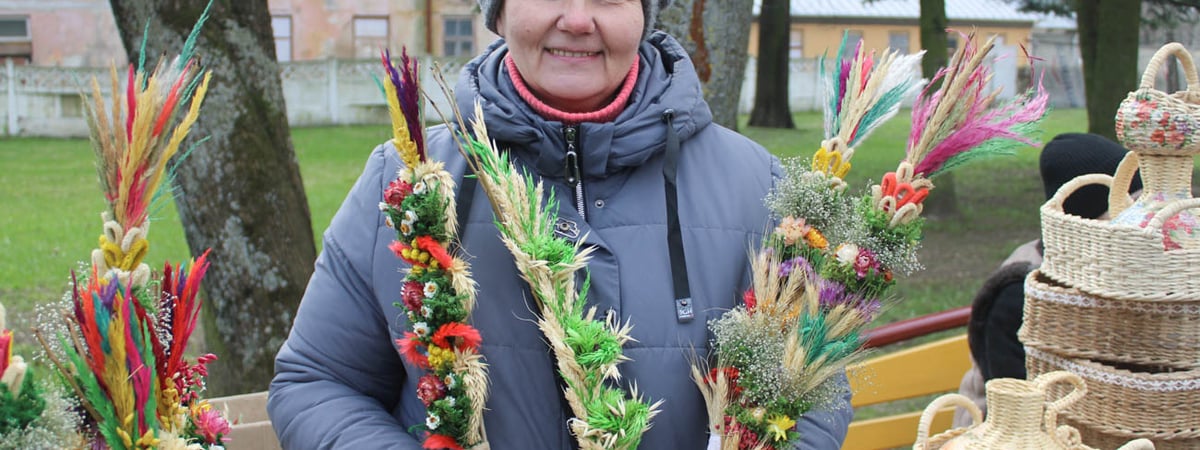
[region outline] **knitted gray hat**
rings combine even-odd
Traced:
[[[643,40],[654,29],[659,11],[669,6],[673,0],[642,0],[644,19],[644,30],[642,36]],[[503,0],[477,0],[485,18],[485,24],[488,29],[497,33],[496,22],[503,4]]]

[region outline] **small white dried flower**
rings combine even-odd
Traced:
[[[413,324],[413,331],[419,336],[423,337],[429,334],[430,329],[427,323],[423,322],[417,322]]]

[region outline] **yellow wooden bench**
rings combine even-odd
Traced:
[[[956,391],[964,374],[971,366],[966,333],[875,357],[849,369],[850,383],[854,393],[852,404],[855,408],[940,393]],[[921,410],[873,419],[855,421],[850,426],[843,450],[870,450],[909,447],[914,443]],[[899,338],[876,339],[867,346],[877,346],[933,332],[963,326],[969,315],[969,309],[961,308],[936,315],[924,317],[883,327],[903,328],[916,322],[922,325],[916,332],[898,333]],[[949,428],[953,417],[953,408],[946,408],[936,415],[930,433],[935,434]]]
[[[277,450],[281,448],[266,411],[267,391],[258,392],[210,399],[210,403],[219,410],[227,412],[227,416],[232,423],[231,431],[227,436],[231,440],[224,446],[228,450]]]
[[[852,405],[856,408],[937,393],[956,391],[963,374],[971,367],[966,334],[956,336],[872,358],[850,369],[850,382],[853,392]],[[225,448],[231,450],[279,450],[280,446],[266,413],[266,391],[211,399],[214,406],[229,413],[229,419],[236,421],[229,436],[231,440]],[[921,410],[909,413],[852,422],[843,450],[872,450],[911,446],[914,441]],[[966,322],[970,310],[966,307],[882,326],[869,332],[867,347],[879,347],[933,332],[963,326]],[[937,415],[930,431],[933,435],[950,427],[953,409],[947,408]]]

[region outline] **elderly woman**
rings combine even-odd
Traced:
[[[632,322],[635,341],[627,344],[622,383],[635,384],[646,399],[665,401],[641,443],[643,449],[704,449],[709,439],[703,398],[689,377],[689,362],[708,348],[707,322],[733,306],[748,283],[747,251],[771,224],[762,200],[780,172],[778,161],[757,144],[714,123],[687,52],[669,35],[650,30],[658,11],[670,0],[479,0],[488,28],[503,37],[464,68],[454,93],[464,112],[481,102],[491,138],[519,165],[552,187],[560,208],[557,232],[594,249],[588,303],[614,318]],[[421,448],[411,428],[424,422],[424,407],[414,393],[421,371],[402,362],[393,343],[409,325],[395,302],[402,287],[401,262],[386,248],[395,235],[376,207],[401,163],[389,143],[374,149],[362,174],[324,235],[324,246],[288,339],[278,353],[269,404],[271,418],[284,448]],[[481,350],[488,364],[491,389],[484,420],[492,450],[569,449],[575,445],[567,426],[571,411],[563,400],[552,356],[533,320],[532,300],[496,230],[485,193],[468,182],[457,197],[468,206],[460,218],[462,245],[472,264],[481,296],[471,320],[485,338]],[[852,414],[845,391],[833,410],[809,415],[797,424],[805,448],[838,449]],[[429,152],[460,177],[466,168],[446,127],[434,127],[428,131]]]

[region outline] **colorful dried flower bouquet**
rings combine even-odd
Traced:
[[[160,274],[154,274],[143,260],[149,249],[148,231],[152,212],[166,204],[168,189],[159,189],[165,180],[168,184],[183,156],[178,150],[196,120],[212,74],[201,67],[193,55],[198,32],[209,13],[206,8],[186,42],[180,56],[147,71],[144,59],[130,66],[126,80],[120,81],[115,68],[111,71],[113,99],[106,103],[97,80],[92,79],[90,96],[85,95],[86,112],[101,185],[108,205],[98,248],[92,251],[90,267],[72,275],[72,287],[56,320],[39,324],[38,337],[52,362],[84,411],[82,438],[92,448],[131,449],[173,449],[222,448],[231,427],[223,414],[202,398],[207,375],[206,364],[217,358],[209,353],[190,361],[186,347],[200,315],[199,285],[208,267],[207,252],[194,260],[174,266],[166,262]]]
[[[989,91],[990,71],[982,62],[993,46],[991,39],[977,48],[971,36],[964,36],[964,44],[932,80],[941,86],[922,88],[917,76],[921,54],[901,56],[886,51],[877,60],[858,44],[844,61],[845,39],[826,81],[825,140],[809,162],[785,161],[785,176],[765,201],[780,221],[751,258],[753,280],[740,305],[711,322],[713,362],[709,371],[703,364],[693,367],[692,377],[705,398],[709,413],[710,449],[785,449],[801,442],[794,425],[805,413],[832,408],[847,388],[833,381],[852,363],[861,359],[864,330],[892,298],[896,274],[905,275],[921,268],[916,256],[921,236],[923,202],[934,185],[929,179],[971,160],[988,155],[1013,153],[1019,147],[1038,144],[1030,137],[1045,114],[1047,95],[1038,87],[996,106],[997,91]],[[906,155],[897,168],[862,195],[849,194],[844,179],[856,146],[874,129],[897,112],[901,100],[918,90]]]
[[[410,266],[401,289],[401,301],[394,304],[407,315],[410,330],[397,343],[403,359],[428,372],[419,379],[416,394],[427,409],[423,445],[427,448],[487,448],[482,416],[488,393],[487,366],[478,350],[483,337],[466,321],[476,302],[475,286],[468,264],[454,254],[451,248],[457,238],[454,195],[455,185],[452,175],[445,170],[442,162],[428,158],[424,143],[418,64],[403,51],[398,65],[393,63],[389,52],[385,51],[381,57],[388,78],[381,83],[389,108],[393,132],[392,142],[404,164],[397,176],[386,188],[379,207],[387,223],[396,230],[396,239],[389,248]]]

